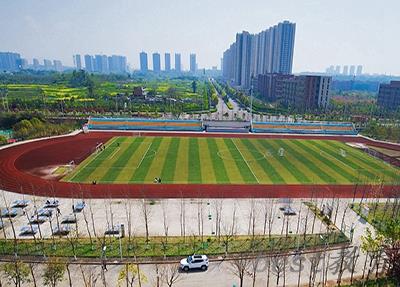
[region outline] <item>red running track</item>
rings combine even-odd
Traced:
[[[232,184],[228,185],[216,184],[84,184],[61,182],[55,179],[46,179],[40,176],[40,171],[44,168],[68,163],[73,159],[77,164],[85,159],[99,142],[104,142],[114,136],[122,135],[126,136],[138,134],[135,132],[90,132],[92,133],[41,140],[14,146],[0,150],[0,189],[20,193],[45,196],[85,198],[218,198],[301,198],[322,197],[326,198],[337,197],[347,198],[358,197],[396,197],[400,194],[400,186],[388,186],[346,185],[242,185]],[[222,134],[202,133],[140,132],[141,135],[158,136],[224,137],[275,138],[318,139],[337,140],[345,142],[357,142],[396,150],[400,150],[400,146],[387,143],[378,143],[361,137],[345,136],[288,135],[270,134]]]

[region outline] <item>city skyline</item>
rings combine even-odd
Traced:
[[[256,0],[250,4],[240,1],[211,1],[191,2],[174,0],[174,4],[157,1],[157,5],[138,1],[117,1],[113,4],[106,1],[80,1],[56,2],[47,0],[36,2],[22,0],[2,2],[0,12],[0,39],[2,51],[11,51],[19,53],[27,58],[58,58],[69,67],[73,65],[71,54],[116,54],[125,55],[133,68],[139,68],[139,60],[136,55],[143,49],[151,53],[159,51],[179,51],[184,55],[188,55],[192,52],[197,54],[197,59],[202,67],[220,66],[220,55],[232,41],[236,33],[244,30],[254,33],[286,19],[297,24],[297,39],[293,72],[317,71],[321,72],[332,63],[361,63],[364,67],[365,73],[400,74],[400,59],[393,56],[400,45],[398,37],[394,37],[399,21],[396,16],[400,3],[393,0],[388,0],[383,3],[357,0],[351,2],[340,0],[333,3],[316,1],[267,1]],[[182,66],[188,69],[190,60],[185,56],[182,60]],[[102,21],[111,15],[118,15],[111,21]],[[134,19],[130,15],[132,11],[140,11]],[[221,11],[228,13],[229,17],[221,17]],[[152,18],[150,26],[148,20]]]

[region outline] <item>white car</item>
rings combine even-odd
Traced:
[[[189,271],[191,269],[196,269],[207,270],[209,263],[208,257],[205,255],[193,255],[186,258],[185,258],[180,261],[180,265],[181,269],[185,271]]]

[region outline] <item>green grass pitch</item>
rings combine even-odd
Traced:
[[[69,174],[62,181],[86,183],[90,183],[94,180],[98,183],[152,183],[155,177],[161,178],[163,183],[193,184],[197,183],[210,184],[339,184],[374,183],[399,184],[400,178],[400,170],[391,166],[341,142],[328,140],[263,139],[231,138],[152,137],[115,137],[107,141],[105,150],[94,153],[86,159]]]

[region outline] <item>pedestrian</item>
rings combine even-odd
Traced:
[[[102,262],[102,268],[104,271],[108,271],[107,268],[106,262],[104,259]]]
[[[59,208],[57,206],[56,211],[57,209],[57,214],[60,215],[60,213],[61,213]]]

